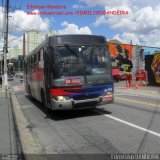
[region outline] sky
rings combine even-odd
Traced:
[[[105,36],[109,40],[116,39],[124,43],[128,43],[145,45],[155,47],[160,47],[160,0],[44,0],[10,0],[9,19],[9,47],[13,47],[14,45],[18,45],[22,48],[22,37],[18,38],[16,37],[23,35],[23,33],[26,33],[33,29],[40,31],[44,33],[44,34],[53,28],[56,34],[90,34],[101,35]],[[77,11],[87,11],[91,12],[100,11],[116,11],[118,10],[129,14],[115,15],[77,15]],[[4,46],[3,45],[3,7],[4,0],[1,0],[0,5],[0,47]],[[62,12],[64,13],[61,15],[27,15],[28,12]],[[26,6],[32,6],[45,6],[49,5],[54,6],[58,6],[63,7],[60,9],[50,9],[46,8],[42,9],[32,9]],[[69,12],[72,12],[73,15],[64,15]]]

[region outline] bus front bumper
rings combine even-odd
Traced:
[[[111,95],[100,96],[100,97],[92,99],[79,100],[69,99],[70,100],[57,101],[53,99],[52,100],[52,109],[55,110],[63,110],[78,109],[93,108],[97,106],[105,105],[106,104],[113,103],[114,99],[114,97],[111,93]]]

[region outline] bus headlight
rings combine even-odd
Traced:
[[[70,99],[68,96],[55,96],[54,95],[53,100],[58,101],[64,101]]]
[[[114,93],[112,91],[104,90],[104,92],[103,96],[108,95],[112,95]]]

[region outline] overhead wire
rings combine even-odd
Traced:
[[[9,33],[12,34],[14,30],[14,25],[16,25],[10,21],[12,20],[10,19],[14,19],[15,18],[15,14],[11,14],[13,15],[8,17],[9,22],[11,22],[10,24],[9,27]],[[16,11],[17,7],[17,0],[15,0],[14,5],[12,3],[10,6],[11,11],[10,9],[10,16],[12,11],[14,13]],[[11,52],[9,52],[10,56],[11,59]],[[12,48],[10,47],[8,46],[8,48]],[[9,45],[9,40],[8,43]],[[11,7],[12,6],[14,7]],[[16,36],[16,38],[17,38],[17,37]],[[18,36],[18,38],[19,38],[19,37]],[[15,39],[15,38],[14,37],[14,39]]]
[[[13,16],[9,18],[10,23],[12,23],[12,25],[10,33],[14,32],[13,31],[13,25],[17,26],[17,27],[26,31],[27,34],[29,32],[32,31],[34,30],[28,27],[23,24],[20,24],[16,22],[14,16],[15,18],[15,15],[19,17],[21,16],[19,14],[15,12],[15,14],[13,14]],[[17,39],[19,38],[23,36],[24,35],[21,35],[17,37],[12,39],[9,41],[7,42],[9,43],[13,42],[15,40],[23,42],[23,40]],[[29,44],[33,43],[38,45],[39,44],[41,43],[33,42],[25,41],[25,42]],[[17,0],[16,1],[15,6],[12,11],[13,13],[17,8]],[[19,9],[23,8],[22,7],[22,0],[20,0],[20,4]],[[46,34],[45,32],[42,36],[41,34],[41,38],[44,38],[42,37],[47,35]],[[2,4],[3,2],[3,0],[2,0]],[[39,32],[38,30],[37,32]]]
[[[17,22],[14,22],[13,18],[12,20],[10,19],[9,20],[10,22],[19,28],[23,29],[23,30],[26,29],[27,31],[32,31],[33,29],[31,29],[21,24],[18,25]],[[22,28],[23,26],[24,28]],[[13,21],[12,20],[13,20]]]

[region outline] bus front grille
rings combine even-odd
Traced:
[[[72,98],[75,100],[82,100],[89,99],[98,98],[99,96],[99,94],[92,94],[88,95],[80,95]]]

